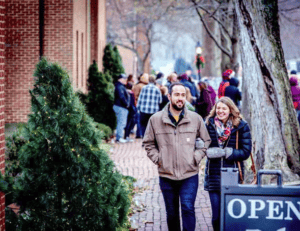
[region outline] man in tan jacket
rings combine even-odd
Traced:
[[[182,225],[184,231],[190,231],[195,230],[195,210],[194,205],[198,188],[198,181],[199,163],[205,155],[206,150],[210,144],[211,141],[202,118],[196,113],[188,110],[185,106],[186,94],[186,90],[183,84],[177,82],[170,85],[168,97],[170,102],[163,110],[154,114],[149,120],[143,141],[143,144],[147,152],[147,156],[158,166],[160,185],[163,195],[166,207],[168,227],[169,231],[180,231],[179,202],[180,197],[182,213]],[[196,138],[200,138],[205,143],[200,146],[196,145]]]

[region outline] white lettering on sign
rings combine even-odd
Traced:
[[[283,213],[282,211],[279,216],[279,207],[280,205],[280,208],[283,208],[283,201],[267,200],[267,203],[269,203],[269,212],[267,217],[265,218],[268,219],[274,219],[283,220]],[[274,216],[274,212],[276,213],[277,217]],[[278,205],[275,205],[276,204]]]
[[[286,215],[285,220],[292,220],[292,218],[290,216],[290,210],[292,209],[295,215],[297,216],[298,220],[300,220],[300,213],[297,209],[292,202],[288,201],[285,201],[285,202],[287,205],[287,217]],[[298,205],[300,205],[300,202],[297,202]]]
[[[250,216],[248,216],[248,218],[255,219],[255,218],[258,219],[258,216],[256,215],[256,211],[260,211],[264,209],[265,207],[265,202],[261,200],[257,200],[251,199],[253,200],[248,200],[250,203]],[[257,204],[259,204],[259,207],[256,207]]]
[[[285,211],[284,209],[283,202],[284,201],[276,200],[266,200],[266,203],[262,200],[256,199],[249,199],[248,201],[250,204],[250,214],[247,218],[253,219],[257,219],[260,217],[257,215],[258,211],[262,211],[265,209],[269,210],[268,211],[268,216],[264,217],[267,219],[276,220],[294,220],[291,216],[291,210],[295,215],[300,221],[300,201],[297,202],[299,209],[297,209],[293,202],[289,201],[284,202],[287,206]],[[227,208],[228,214],[233,218],[237,219],[241,218],[245,215],[247,211],[247,207],[246,202],[240,199],[233,199],[229,201]],[[240,211],[234,210],[234,205],[240,205]],[[286,211],[286,215],[285,217],[285,213]]]
[[[245,215],[246,211],[246,205],[244,201],[240,199],[235,199],[231,200],[228,204],[228,212],[230,216],[237,219],[243,217]],[[240,213],[239,215],[235,215],[233,212],[233,206],[235,202],[240,203],[241,209]]]

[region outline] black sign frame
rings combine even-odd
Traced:
[[[279,170],[262,170],[258,171],[258,184],[256,185],[238,184],[238,169],[234,168],[221,168],[221,212],[220,231],[226,231],[230,230],[239,231],[293,231],[300,230],[300,186],[282,186],[282,172]],[[273,175],[277,175],[277,185],[261,185],[261,178],[263,174]],[[299,215],[296,210],[297,215],[292,213],[295,209],[294,205],[296,202]],[[287,211],[288,215],[282,216],[284,213],[284,207]],[[268,216],[262,216],[262,213],[266,213],[269,212]]]

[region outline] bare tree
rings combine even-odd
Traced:
[[[124,1],[112,0],[108,0],[107,10],[109,14],[107,25],[107,41],[125,48],[135,53],[138,61],[138,72],[140,73],[144,72],[145,64],[149,57],[151,50],[151,44],[159,39],[159,38],[153,29],[154,24],[162,20],[167,16],[170,9],[177,2],[172,0],[165,0],[161,1],[151,0],[130,0]]]
[[[241,49],[241,54],[243,70],[243,115],[245,115],[251,127],[253,151],[258,169],[281,169],[283,173],[283,177],[284,181],[294,181],[299,179],[300,167],[299,159],[300,149],[300,136],[299,127],[294,110],[291,97],[289,81],[286,66],[285,68],[284,56],[281,44],[278,17],[278,1],[268,0],[264,1],[258,0],[237,0],[235,4],[239,25]]]
[[[221,69],[232,68],[237,72],[239,67],[238,60],[238,42],[237,19],[235,9],[232,0],[219,1],[215,0],[211,0],[209,4],[202,0],[190,0],[198,15],[202,24],[208,35],[214,42],[217,47],[221,50],[222,54],[222,65]],[[221,40],[219,40],[209,27],[209,20],[213,20],[219,25],[221,37]]]

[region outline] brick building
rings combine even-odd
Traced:
[[[5,123],[27,122],[27,116],[30,112],[30,98],[29,89],[33,89],[33,74],[35,67],[41,56],[45,56],[51,61],[58,63],[67,70],[70,76],[74,89],[86,92],[87,70],[92,61],[96,60],[99,66],[102,67],[102,61],[103,51],[106,41],[106,0],[0,0],[0,168],[2,173],[4,173],[5,167],[5,156],[4,152],[5,144],[5,139],[4,135]],[[0,231],[5,229],[5,218],[4,214],[5,204],[5,200],[4,195],[0,193]]]

